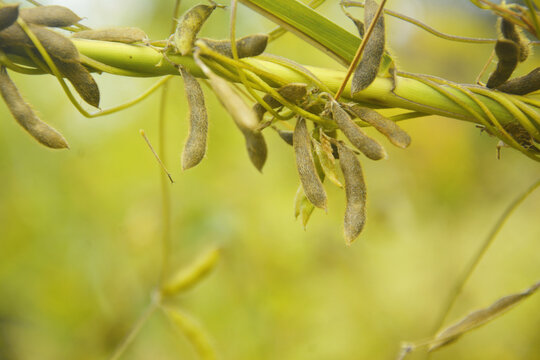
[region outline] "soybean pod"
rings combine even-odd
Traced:
[[[489,88],[495,88],[501,85],[508,80],[516,67],[519,59],[519,47],[514,41],[508,40],[498,40],[495,46],[495,52],[498,58],[497,66],[494,72],[490,76],[486,85]]]
[[[180,20],[173,36],[175,48],[182,55],[187,55],[192,51],[193,45],[197,35],[204,23],[216,7],[215,4],[210,6],[201,4],[193,7],[184,14]]]
[[[252,57],[262,54],[267,46],[268,38],[269,38],[267,34],[253,34],[237,39],[236,42],[237,53],[239,58]],[[231,44],[230,40],[217,40],[205,38],[200,38],[210,49],[215,51],[230,58],[233,58]]]
[[[31,8],[20,9],[20,16],[26,23],[52,27],[66,27],[77,23],[82,19],[72,11],[66,7],[55,5],[48,6],[39,6]]]

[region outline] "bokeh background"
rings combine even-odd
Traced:
[[[540,166],[513,149],[503,149],[501,161],[496,159],[496,141],[471,124],[435,116],[401,122],[414,141],[406,151],[387,146],[389,160],[379,162],[362,161],[369,191],[367,228],[352,247],[345,246],[342,234],[344,192],[328,184],[329,212],[315,211],[306,231],[293,215],[293,200],[298,184],[293,152],[275,133],[268,132],[269,157],[262,175],[250,165],[241,135],[210,91],[206,91],[211,121],[207,157],[198,167],[182,173],[179,158],[187,132],[187,109],[181,80],[171,82],[167,112],[167,164],[176,182],[171,186],[172,228],[171,268],[182,267],[211,245],[223,246],[223,256],[214,273],[194,289],[174,299],[171,303],[193,315],[205,328],[222,359],[394,359],[401,341],[429,337],[455,282],[506,206],[540,176]],[[0,110],[0,359],[107,359],[147,305],[161,266],[161,225],[160,170],[138,131],[142,128],[157,146],[159,93],[124,112],[96,119],[86,119],[72,107],[53,77],[12,75],[13,79],[44,120],[61,130],[71,145],[70,151],[53,151],[40,146],[16,124],[3,104]],[[533,194],[510,219],[465,288],[450,318],[455,319],[500,297],[526,288],[540,279],[540,193]],[[387,17],[387,38],[401,70],[441,76],[459,82],[473,83],[493,48],[489,45],[474,45],[444,41],[401,21]],[[507,315],[461,339],[458,343],[432,355],[432,359],[540,359],[540,296],[533,296]],[[139,26],[155,40],[168,37],[174,0],[57,1],[43,3],[69,6],[90,26]],[[449,33],[466,36],[495,37],[495,18],[465,1],[389,1],[388,6]],[[151,317],[125,355],[124,359],[197,359],[196,353],[160,312]],[[104,74],[98,76],[104,109],[127,100],[144,91],[155,79],[120,78]],[[286,56],[305,64],[337,68],[341,66],[289,33],[268,47],[268,52]],[[271,30],[274,25],[242,6],[239,13],[238,35]],[[216,11],[201,34],[222,39],[228,31],[228,12]],[[329,0],[318,10],[354,33],[335,0]],[[518,69],[522,74],[539,65],[536,55]],[[182,12],[197,2],[182,0]],[[349,10],[361,17],[361,9]]]

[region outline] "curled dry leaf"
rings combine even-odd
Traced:
[[[259,122],[255,113],[244,101],[240,95],[223,79],[212,72],[200,59],[197,54],[194,58],[197,64],[202,70],[207,77],[213,90],[220,102],[231,116],[237,126],[241,131],[245,138],[247,151],[251,161],[256,168],[261,171],[265,163],[267,156],[267,147],[262,133],[258,130]]]
[[[311,137],[307,129],[306,122],[304,118],[299,117],[296,124],[293,136],[293,145],[295,153],[297,168],[304,192],[309,201],[315,206],[326,210],[327,206],[327,197],[321,180],[317,171],[312,153]]]
[[[269,36],[266,34],[253,34],[237,39],[236,42],[237,53],[239,58],[252,57],[262,54],[266,48]],[[232,49],[230,40],[217,40],[206,38],[200,38],[210,49],[230,58],[233,58]]]
[[[202,89],[196,78],[187,71],[184,67],[180,67],[180,72],[184,81],[184,86],[189,108],[189,114],[190,124],[188,137],[183,150],[182,157],[182,169],[186,170],[195,166],[201,162],[206,152],[208,127],[208,118]]]
[[[338,142],[338,147],[340,166],[345,180],[346,206],[344,220],[344,232],[346,243],[349,245],[359,236],[365,224],[366,216],[366,197],[367,193],[361,165],[354,152],[347,147],[344,143]]]
[[[490,76],[486,85],[489,88],[494,88],[501,85],[508,80],[518,64],[519,56],[519,48],[517,44],[510,40],[498,40],[495,46],[495,52],[499,60],[496,69]]]
[[[336,169],[336,164],[335,160],[331,146],[322,146],[323,139],[321,136],[321,143],[314,139],[312,141],[313,146],[323,172],[328,179],[338,187],[343,187],[343,186],[338,177]]]
[[[72,11],[66,7],[55,5],[48,6],[39,6],[31,8],[20,9],[20,16],[26,23],[52,27],[66,27],[77,23],[82,19]]]
[[[385,28],[384,17],[381,15],[377,20],[376,24],[366,45],[362,58],[354,72],[351,88],[351,92],[353,95],[369,86],[375,79],[378,73],[381,62],[384,54],[385,44]],[[364,22],[366,27],[369,27],[372,22],[373,22],[379,6],[374,0],[368,0],[365,2],[364,15]]]
[[[68,144],[62,135],[56,130],[39,119],[30,106],[22,97],[15,85],[9,77],[5,67],[3,65],[0,69],[0,92],[9,110],[18,123],[32,136],[40,143],[48,147],[56,149],[68,148]]]
[[[294,205],[295,218],[298,218],[298,216],[301,216],[302,224],[305,231],[307,224],[315,208],[313,204],[308,200],[301,185],[300,185],[296,193],[294,202],[295,206]]]
[[[358,125],[356,125],[349,115],[341,106],[338,102],[332,99],[330,102],[330,107],[332,114],[334,120],[340,129],[350,142],[367,157],[373,160],[378,160],[385,159],[387,156],[385,149],[375,140],[364,134]]]
[[[71,38],[79,38],[83,39],[105,41],[125,43],[130,43],[141,42],[149,38],[143,30],[135,27],[110,27],[108,28],[99,29],[91,30],[84,30],[73,34]]]
[[[195,39],[203,24],[211,14],[216,7],[216,5],[204,5],[200,4],[193,7],[186,12],[179,21],[175,32],[173,36],[175,48],[182,56],[191,53]]]

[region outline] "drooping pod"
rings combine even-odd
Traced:
[[[289,145],[293,146],[293,131],[285,130],[277,130],[277,132],[282,140]]]
[[[529,45],[527,39],[523,35],[518,27],[513,23],[501,17],[501,22],[500,26],[501,32],[504,38],[512,41],[518,45],[519,51],[519,62],[522,62],[526,60],[529,54]]]
[[[204,157],[206,150],[208,127],[208,118],[202,89],[196,78],[187,71],[184,67],[180,67],[180,72],[184,81],[184,86],[189,108],[189,114],[190,124],[188,137],[184,146],[182,157],[182,169],[186,170],[195,166],[201,162]]]
[[[303,83],[291,83],[283,86],[277,89],[277,91],[282,97],[291,102],[296,103],[304,99],[307,95],[307,85]],[[268,94],[263,97],[264,102],[271,108],[274,109],[284,105],[279,102],[279,101],[269,94]],[[257,115],[260,122],[266,112],[266,110],[262,104],[256,103],[253,107],[253,109]]]
[[[267,147],[263,134],[258,130],[259,122],[255,113],[226,81],[212,72],[200,59],[196,52],[194,59],[197,64],[208,78],[211,86],[218,99],[233,119],[236,125],[241,131],[244,136],[246,144],[246,148],[251,161],[256,168],[261,172],[267,157]]]
[[[68,62],[60,61],[54,58],[52,58],[61,74],[67,78],[84,101],[95,107],[99,107],[100,97],[100,92],[97,84],[87,69],[79,62]]]
[[[327,197],[321,180],[316,169],[312,152],[311,137],[307,129],[306,122],[304,118],[299,117],[296,124],[293,136],[293,146],[295,153],[297,168],[304,192],[309,201],[315,206],[326,210],[327,206]]]
[[[346,107],[353,114],[363,121],[373,126],[377,130],[388,138],[391,143],[400,148],[407,148],[410,144],[411,140],[410,136],[395,123],[377,112],[369,108],[363,107],[357,104],[354,104]]]
[[[52,27],[66,27],[77,23],[82,19],[72,11],[66,7],[55,5],[48,6],[40,6],[29,8],[20,9],[20,16],[26,23]]]
[[[356,125],[349,115],[341,106],[338,102],[332,99],[330,102],[330,107],[332,114],[334,120],[340,129],[350,142],[367,157],[373,160],[378,160],[385,159],[387,156],[385,149],[375,140],[365,134],[358,125]]]
[[[514,41],[508,40],[498,40],[495,46],[495,52],[499,60],[496,69],[490,76],[486,85],[489,88],[495,88],[501,85],[508,80],[516,67],[519,59],[519,47]]]
[[[92,30],[84,30],[73,34],[71,38],[79,38],[83,39],[105,41],[125,43],[131,44],[129,43],[141,42],[149,38],[143,30],[135,27],[111,27],[109,28],[98,29]]]
[[[182,55],[186,55],[191,52],[197,35],[204,23],[216,7],[216,5],[204,5],[200,4],[193,7],[184,14],[180,20],[173,36],[175,49]]]
[[[521,77],[515,78],[506,82],[498,87],[497,86],[497,90],[507,93],[519,95],[525,95],[535,91],[540,90],[540,67],[533,70],[529,73]]]
[[[30,105],[23,99],[15,85],[9,77],[5,67],[1,65],[0,70],[0,92],[9,110],[18,123],[32,136],[40,143],[48,147],[56,149],[68,148],[68,144],[62,135],[56,130],[39,119],[32,109]]]
[[[363,55],[354,73],[351,86],[351,92],[353,95],[369,86],[375,79],[378,73],[381,62],[384,54],[385,44],[385,27],[384,18],[381,14],[377,21],[365,48]],[[374,0],[368,0],[365,2],[364,15],[364,21],[366,29],[373,22],[379,6]]]
[[[262,54],[266,48],[269,36],[266,34],[253,34],[237,39],[236,42],[237,53],[239,58],[252,57]],[[230,58],[233,57],[230,40],[217,40],[205,38],[201,38],[210,49],[215,51]]]
[[[365,224],[366,216],[366,187],[360,162],[354,153],[342,142],[338,142],[338,147],[340,166],[345,180],[346,206],[344,220],[344,232],[346,243],[349,245],[359,236]]]
[[[0,31],[12,25],[17,19],[19,15],[19,4],[11,4],[0,7]]]

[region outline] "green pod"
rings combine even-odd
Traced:
[[[523,35],[520,28],[519,28],[513,23],[501,17],[501,22],[500,26],[501,32],[504,38],[512,41],[518,45],[519,51],[519,62],[525,61],[528,57],[530,52],[529,47],[528,41]]]
[[[497,90],[507,93],[519,95],[525,95],[535,91],[540,90],[540,67],[533,70],[529,73],[521,77],[515,78],[506,82],[498,87],[497,86]]]
[[[56,130],[39,119],[29,104],[25,102],[15,85],[10,79],[5,67],[3,65],[0,69],[0,92],[9,110],[17,122],[32,136],[39,142],[47,147],[57,149],[68,148],[68,144],[62,135]]]
[[[510,77],[518,64],[519,56],[519,47],[513,40],[498,40],[495,46],[495,52],[498,58],[497,66],[494,72],[490,76],[486,85],[489,88],[495,88],[506,82]]]
[[[339,128],[351,143],[367,157],[373,160],[378,160],[385,159],[387,156],[385,149],[375,140],[365,134],[358,125],[356,125],[349,115],[336,100],[330,100],[330,107],[333,119],[335,121]]]
[[[9,4],[11,5],[7,5],[0,7],[0,31],[12,25],[17,19],[19,15],[19,4]]]
[[[186,170],[195,166],[201,162],[206,152],[208,127],[208,117],[205,104],[203,91],[200,85],[194,76],[189,73],[184,67],[180,67],[180,72],[184,81],[184,86],[189,108],[189,114],[190,124],[188,137],[184,146],[182,157],[182,169]]]
[[[179,22],[173,37],[176,50],[182,55],[186,55],[191,53],[195,39],[203,24],[211,14],[216,7],[216,5],[209,6],[200,4],[202,5],[197,5],[188,10],[182,17]]]
[[[410,136],[395,123],[377,112],[369,108],[363,107],[357,104],[355,104],[346,107],[350,112],[361,120],[371,125],[378,131],[387,137],[391,143],[400,148],[407,148],[410,144],[411,140]]]
[[[20,9],[20,17],[26,22],[30,24],[40,25],[50,27],[66,27],[77,23],[83,18],[81,18],[66,7],[55,5],[49,6],[39,6],[31,8]]]
[[[55,64],[62,75],[67,78],[84,101],[95,107],[99,107],[100,97],[100,92],[97,84],[87,69],[78,62],[65,62],[52,58]]]
[[[130,44],[131,43],[141,42],[149,38],[143,30],[135,27],[111,27],[109,28],[98,29],[92,30],[85,30],[75,33],[70,37],[75,38],[103,41],[117,42]]]
[[[293,135],[293,144],[296,160],[297,169],[305,195],[313,205],[326,210],[327,206],[327,197],[321,180],[317,172],[312,152],[311,137],[307,129],[306,122],[304,118],[299,117],[297,121]]]
[[[342,142],[338,142],[338,149],[340,160],[340,165],[345,182],[346,204],[344,219],[344,234],[346,242],[349,245],[359,236],[365,224],[366,216],[366,197],[367,193],[361,165],[355,154]]]
[[[237,53],[239,58],[252,57],[262,54],[266,48],[269,36],[266,34],[253,34],[237,39],[236,42]],[[210,49],[230,58],[233,58],[232,49],[230,40],[217,40],[205,38],[201,38]]]
[[[375,79],[378,73],[381,62],[384,54],[385,46],[385,24],[383,14],[377,20],[377,21],[369,39],[365,47],[363,55],[354,73],[351,86],[351,93],[353,95],[369,86]],[[365,3],[364,13],[365,27],[368,28],[373,21],[377,12],[379,5],[373,0],[367,0]]]

